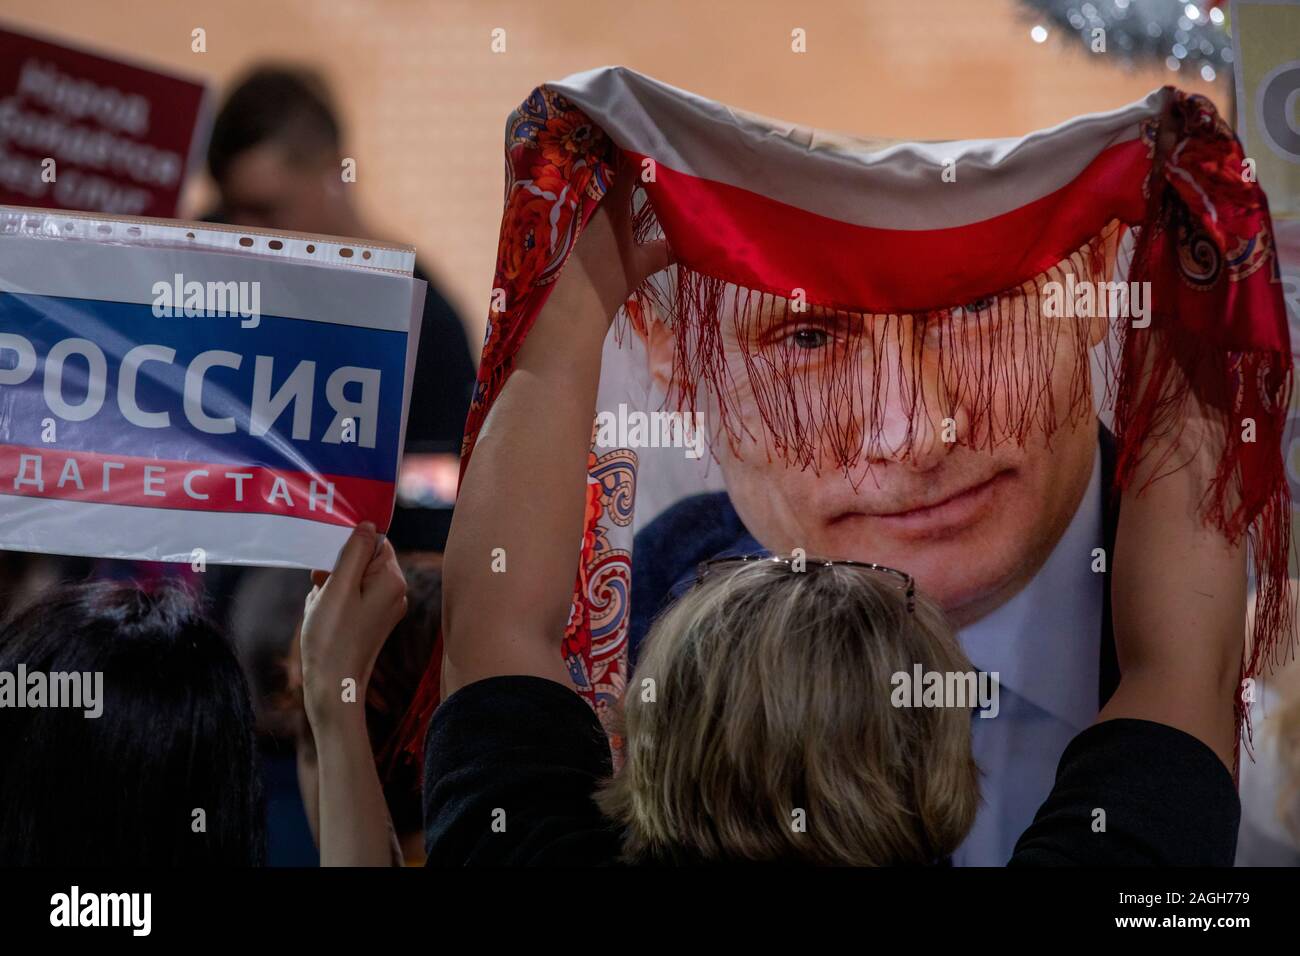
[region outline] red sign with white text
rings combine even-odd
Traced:
[[[203,84],[0,28],[0,203],[162,218],[174,218],[205,96]]]

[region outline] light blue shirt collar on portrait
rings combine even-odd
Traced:
[[[959,639],[976,669],[999,674],[999,714],[992,719],[973,716],[973,753],[981,772],[981,805],[972,831],[953,857],[954,865],[1003,866],[1009,860],[1015,844],[1052,788],[1060,756],[1072,738],[1092,723],[1097,716],[1103,598],[1106,576],[1093,570],[1095,549],[1103,547],[1103,531],[1100,454],[1095,456],[1088,488],[1066,531],[1036,576],[1025,588],[991,614],[958,632]]]

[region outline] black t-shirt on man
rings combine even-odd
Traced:
[[[459,453],[466,419],[475,382],[476,374],[466,332],[458,316],[425,271],[417,263],[412,278],[428,281],[406,432],[406,449],[415,453],[436,452]]]

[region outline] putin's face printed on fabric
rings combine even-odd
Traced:
[[[714,388],[700,387],[710,442],[734,506],[748,530],[769,550],[879,563],[907,570],[959,627],[979,619],[1012,597],[1032,579],[1060,539],[1083,498],[1097,453],[1098,423],[1092,408],[1088,350],[1105,336],[1104,322],[1039,316],[1039,300],[1031,296],[1011,305],[987,299],[953,311],[950,322],[927,323],[907,317],[882,318],[864,335],[862,319],[815,309],[799,312],[783,307],[745,329],[722,322],[729,389],[724,417]],[[673,346],[661,324],[643,323],[656,379],[663,383],[671,372]],[[774,409],[782,432],[816,433],[815,450],[800,462],[771,438]],[[858,460],[846,468],[827,445],[852,448]],[[1019,421],[1017,438],[999,432],[999,422]],[[959,388],[953,385],[964,360],[967,373]],[[973,380],[979,367],[1003,370]],[[1086,567],[1094,558],[1087,552],[1076,557]],[[782,374],[765,375],[779,364]]]

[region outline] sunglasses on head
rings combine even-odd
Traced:
[[[795,558],[760,554],[751,554],[720,557],[700,563],[697,567],[696,584],[700,583],[711,570],[750,563],[768,562],[789,567],[797,573],[805,573],[816,568],[837,566],[852,568],[886,581],[904,595],[908,613],[914,612],[915,596],[915,585],[912,576],[900,570],[878,564],[848,560],[809,559],[801,558],[804,568],[795,570]]]

